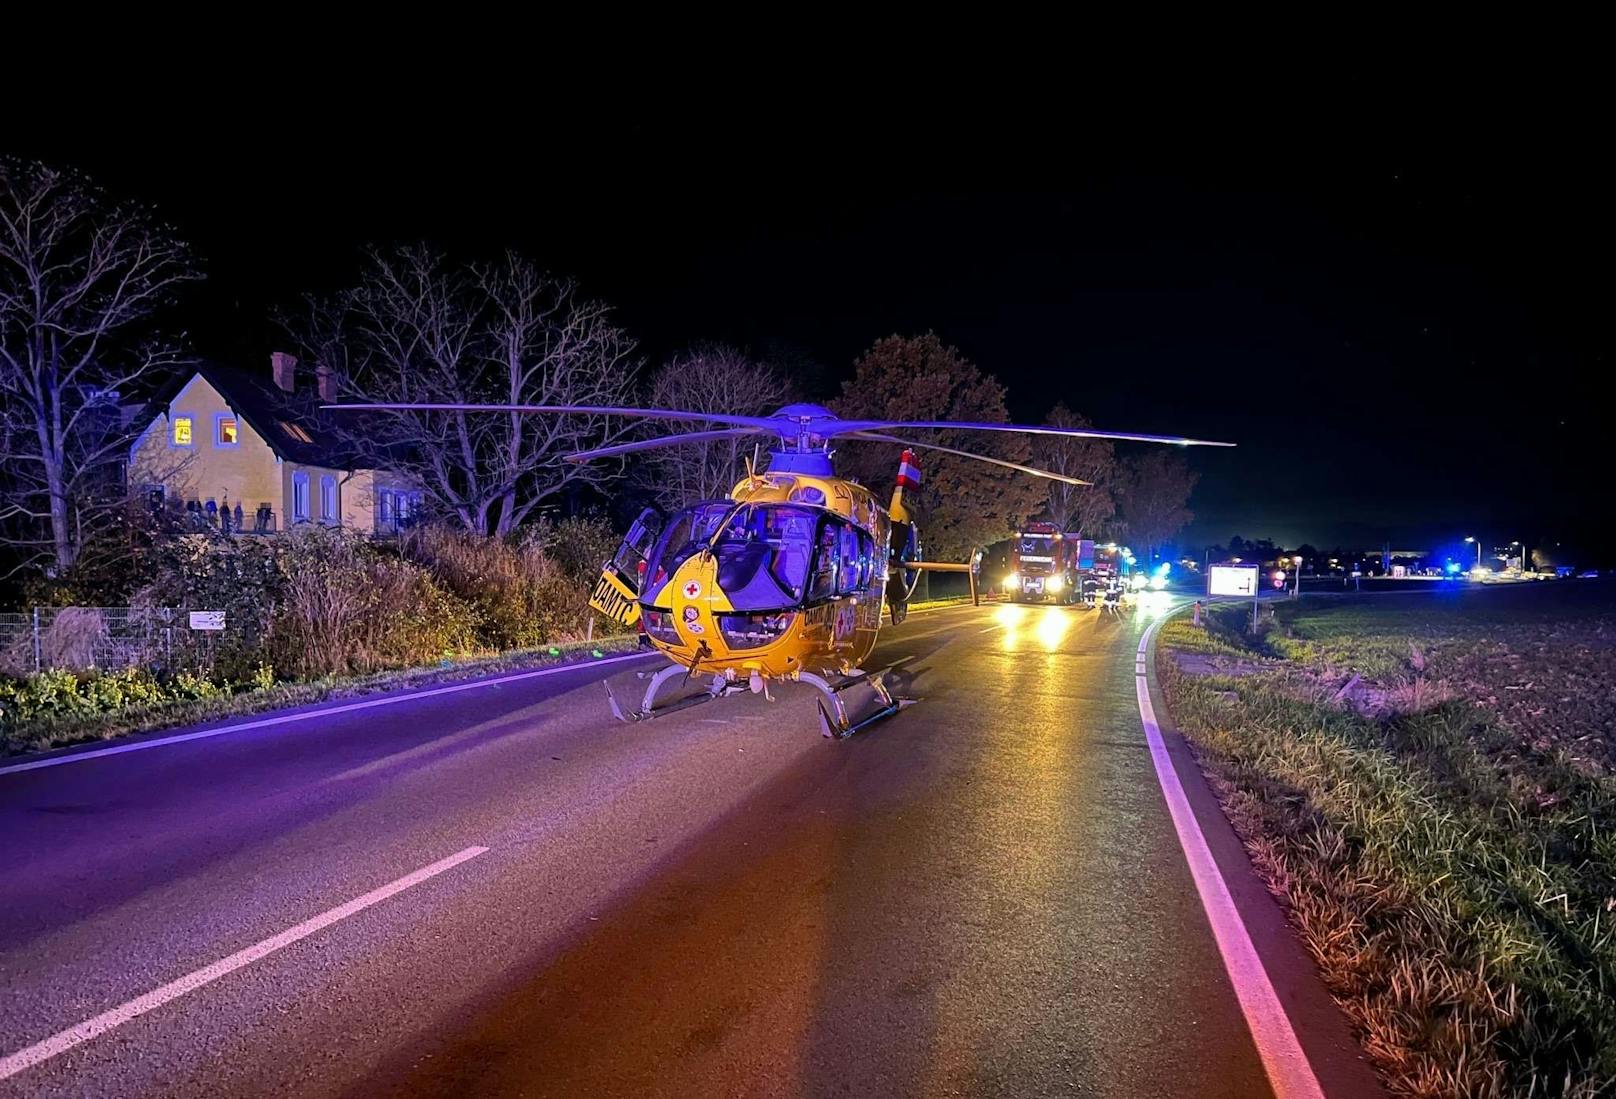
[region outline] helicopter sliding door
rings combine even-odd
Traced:
[[[589,601],[590,607],[603,615],[627,626],[636,625],[640,615],[639,596],[649,554],[663,528],[665,517],[656,508],[646,508],[633,523],[611,559],[605,564]]]

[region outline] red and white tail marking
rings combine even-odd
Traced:
[[[902,452],[898,477],[898,486],[908,488],[918,488],[921,483],[921,474],[916,461],[914,453],[907,449]]]

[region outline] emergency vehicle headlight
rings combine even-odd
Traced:
[[[681,641],[674,627],[674,615],[669,611],[643,608],[641,618],[646,632],[653,640],[672,645],[680,645]]]
[[[1060,591],[1062,587],[1062,578],[1058,575],[1052,575],[1045,580],[1045,590],[1052,593]]]
[[[1006,577],[1005,583],[1007,587],[1019,587],[1021,580],[1019,573],[1013,572]]]
[[[795,613],[787,613],[756,615],[732,614],[718,616],[719,629],[725,643],[732,650],[754,649],[768,645],[778,640],[788,632],[796,619]]]

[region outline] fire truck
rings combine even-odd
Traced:
[[[1032,523],[1015,536],[1010,562],[1011,570],[1006,586],[1009,597],[1016,602],[1039,602],[1070,603],[1078,601],[1082,595],[1079,574],[1083,546],[1093,544],[1062,533],[1052,523]]]
[[[1106,543],[1091,547],[1088,557],[1092,560],[1084,566],[1101,586],[1109,586],[1125,579],[1131,572],[1132,555],[1129,550],[1114,543]]]

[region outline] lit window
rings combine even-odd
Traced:
[[[296,470],[293,474],[293,492],[292,509],[294,522],[306,522],[310,515],[310,495],[308,473]]]
[[[215,445],[222,447],[235,447],[238,443],[238,423],[235,417],[225,414],[220,414],[215,416]]]
[[[335,477],[325,474],[321,479],[321,520],[328,523],[337,521],[337,487]]]
[[[173,421],[172,441],[174,446],[181,447],[189,447],[193,445],[193,417],[188,416],[176,416]]]

